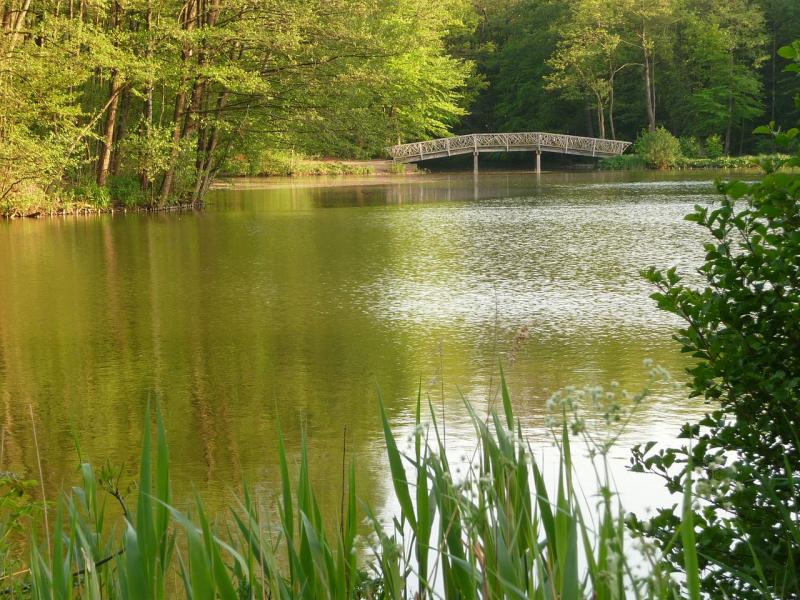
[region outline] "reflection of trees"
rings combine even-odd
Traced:
[[[322,504],[339,505],[342,434],[346,425],[352,455],[362,455],[364,432],[374,430],[374,386],[384,362],[393,365],[392,379],[405,372],[403,354],[387,331],[375,336],[369,321],[333,283],[351,278],[354,290],[369,273],[349,272],[355,259],[371,255],[371,261],[382,261],[371,240],[337,231],[341,223],[279,222],[248,235],[248,218],[226,213],[213,222],[204,215],[144,217],[91,221],[74,228],[40,226],[28,243],[48,253],[46,262],[38,252],[26,253],[16,265],[25,272],[47,272],[58,300],[43,295],[42,286],[1,290],[0,327],[4,362],[0,390],[7,401],[6,422],[26,454],[18,457],[19,467],[34,465],[29,425],[20,409],[27,397],[34,401],[40,431],[46,432],[45,458],[60,483],[76,463],[69,436],[72,426],[79,433],[84,454],[100,462],[106,458],[131,467],[136,464],[144,402],[161,396],[171,440],[177,493],[191,491],[190,481],[200,490],[236,487],[242,476],[252,481],[268,476],[277,490],[275,421],[280,418],[290,449],[298,451],[301,425],[308,431],[313,476],[319,481]],[[47,340],[41,322],[28,319],[28,307],[49,308]],[[366,464],[361,479],[362,492],[370,493]],[[78,261],[60,250],[81,246]],[[13,437],[6,441],[12,458]]]
[[[395,422],[409,419],[419,382],[438,406],[443,383],[447,414],[463,413],[457,387],[476,402],[488,398],[497,384],[497,359],[507,350],[517,326],[528,325],[532,334],[508,374],[519,416],[535,427],[548,393],[567,384],[614,380],[634,389],[642,380],[641,359],[649,357],[678,373],[682,365],[663,328],[627,323],[622,313],[590,326],[578,315],[554,321],[547,311],[511,310],[501,302],[498,318],[457,320],[445,303],[462,301],[458,289],[475,289],[497,280],[501,301],[517,292],[519,282],[541,279],[567,285],[576,271],[563,258],[542,264],[542,247],[576,243],[557,231],[535,236],[529,228],[503,230],[493,219],[512,202],[506,198],[532,194],[530,178],[482,176],[478,194],[499,199],[484,213],[472,206],[473,177],[442,176],[360,188],[356,207],[349,187],[230,192],[204,212],[25,223],[22,227],[1,229],[0,300],[0,381],[7,462],[35,476],[27,402],[33,401],[51,490],[70,477],[76,462],[71,435],[78,432],[84,454],[96,462],[137,464],[145,402],[161,399],[169,434],[177,497],[187,497],[196,488],[217,508],[245,477],[267,496],[278,489],[276,422],[279,418],[290,452],[297,457],[303,427],[308,438],[311,469],[324,509],[337,511],[340,504],[342,436],[347,427],[349,454],[358,460],[360,493],[379,504],[384,487],[375,391],[379,384]],[[606,249],[571,285],[624,286],[627,274],[607,253],[625,254],[625,244],[600,239]],[[545,205],[563,202],[564,188],[553,188],[525,201]],[[392,314],[389,302],[418,294],[413,314]],[[442,307],[435,318],[423,312],[426,305]],[[601,202],[614,201],[614,192],[605,191]],[[546,227],[558,227],[556,214]]]

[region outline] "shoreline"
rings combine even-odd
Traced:
[[[80,203],[64,204],[49,208],[39,207],[33,208],[28,211],[10,211],[0,215],[3,220],[38,219],[49,217],[85,217],[112,214],[174,212],[194,210],[201,210],[204,206],[204,202],[185,202],[166,206],[136,206],[114,205],[107,207],[101,207]]]
[[[341,187],[362,187],[404,183],[419,178],[473,175],[471,171],[444,171],[430,172],[415,168],[403,173],[393,173],[389,171],[374,172],[368,174],[300,175],[229,176],[219,178],[211,184],[209,191],[236,191],[281,189],[289,187],[310,188]],[[39,205],[28,208],[9,206],[0,215],[0,219],[5,221],[62,217],[83,217],[137,213],[179,212],[204,209],[205,201],[195,203],[185,202],[163,206],[128,206],[121,204],[102,207],[82,202],[59,203],[49,207]],[[729,171],[735,172],[758,171],[757,165],[746,167],[713,168],[709,167],[695,168],[648,169],[602,168],[542,171],[543,176],[559,173],[593,173],[618,174],[639,172],[660,175],[671,173],[693,173]],[[535,174],[528,170],[487,169],[481,174]],[[364,163],[392,161],[352,161]]]

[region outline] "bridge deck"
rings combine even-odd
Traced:
[[[628,142],[568,135],[536,132],[523,132],[521,133],[505,133],[471,134],[398,145],[388,148],[389,153],[396,162],[413,162],[456,155],[473,153],[522,151],[547,152],[597,157],[607,157],[621,154],[632,144]]]

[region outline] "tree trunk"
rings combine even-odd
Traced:
[[[163,206],[170,194],[174,178],[174,165],[177,160],[181,141],[193,135],[198,127],[198,121],[193,113],[201,106],[205,90],[205,84],[202,77],[197,77],[187,104],[186,95],[182,91],[176,101],[175,118],[175,127],[173,131],[173,150],[171,163],[164,180],[161,191],[161,202]]]
[[[641,36],[643,53],[644,75],[644,81],[648,127],[650,132],[655,131],[656,127],[655,99],[652,66],[652,56],[648,48],[648,40],[646,30],[643,25]]]
[[[152,79],[148,77],[145,94],[143,113],[143,126],[145,137],[149,146],[151,139],[151,134],[153,119],[153,84]],[[149,61],[152,57],[152,42],[151,38],[152,16],[152,0],[148,0],[146,14],[146,21],[147,41],[146,56]],[[144,167],[140,173],[140,189],[144,192],[148,190],[149,186],[149,179],[147,170]]]
[[[17,43],[29,9],[31,4],[31,0],[25,0],[21,9],[14,19],[13,11],[10,12],[10,19],[12,23],[9,46],[6,53],[10,55],[13,51]]]
[[[97,166],[96,182],[100,186],[106,186],[111,159],[119,98],[121,83],[121,77],[118,71],[114,70],[112,76],[110,87],[110,94],[109,103],[104,134],[100,143],[99,156]]]
[[[213,177],[213,164],[214,154],[219,141],[219,128],[215,126],[198,140],[197,159],[196,166],[197,178],[191,202],[195,203],[200,201],[208,188]],[[219,97],[216,103],[216,110],[217,114],[224,109],[227,102],[228,96],[228,92],[222,92]]]
[[[202,109],[205,98],[205,91],[206,85],[204,77],[198,76],[193,85],[189,103],[187,107],[183,130],[181,138],[187,138],[194,134],[199,129],[199,121],[196,115],[197,111]],[[204,67],[205,61],[201,58],[198,63],[200,68]]]
[[[178,159],[179,147],[183,126],[186,98],[185,92],[179,91],[176,97],[174,113],[174,123],[172,139],[172,149],[169,166],[164,175],[161,186],[159,204],[163,206],[171,194],[175,170],[175,165]]]
[[[587,137],[595,137],[594,128],[594,119],[592,114],[592,110],[591,106],[587,102],[586,109],[586,117]]]
[[[185,136],[190,136],[197,132],[195,167],[195,187],[191,197],[192,202],[198,202],[202,194],[207,171],[211,168],[211,154],[217,142],[214,138],[218,135],[217,127],[213,125],[210,132],[206,123],[201,122],[195,113],[199,110],[207,111],[209,107],[209,98],[208,81],[201,76],[196,79],[192,95],[191,107],[192,111],[187,114],[187,118]],[[211,3],[199,17],[202,26],[213,28],[216,24],[220,11],[220,5],[219,0],[212,0]],[[209,62],[209,50],[205,45],[198,51],[198,64],[201,70]],[[217,117],[227,101],[227,93],[223,91],[218,97],[214,116]]]
[[[645,51],[644,60],[644,78],[646,98],[646,103],[648,126],[648,130],[651,132],[655,131],[656,127],[655,107],[654,104],[652,90],[650,60],[647,51]]]
[[[186,83],[185,77],[181,82],[176,98],[174,114],[174,123],[172,139],[172,148],[169,166],[162,181],[159,200],[160,205],[164,205],[172,192],[176,164],[179,156],[180,143],[184,136],[184,126],[187,112],[192,108],[186,106],[186,94],[183,88]],[[185,10],[181,12],[181,17],[185,13],[184,29],[189,30],[194,29],[197,7],[195,0],[189,0]],[[193,51],[191,47],[186,47],[182,52],[182,57],[184,64],[192,57]]]
[[[119,117],[114,136],[114,141],[111,162],[110,171],[112,175],[118,175],[120,166],[121,154],[119,147],[120,143],[124,138],[127,132],[127,127],[130,114],[131,96],[131,91],[128,85],[120,92],[119,112]]]
[[[777,52],[776,31],[775,16],[773,13],[772,34],[771,72],[771,97],[770,122],[775,122],[776,89],[776,66]]]
[[[615,129],[613,113],[614,107],[614,79],[613,74],[610,78],[609,103],[608,113],[610,133],[611,133],[611,139],[615,140],[616,136]]]
[[[745,127],[747,122],[743,120],[740,124],[740,134],[738,154],[741,156],[744,152],[744,139]]]
[[[655,71],[655,58],[653,53],[651,51],[650,56],[650,87],[652,112],[653,116],[652,125],[655,130],[656,127],[656,121],[657,109],[656,94]]]
[[[604,108],[598,97],[597,101],[596,108],[599,136],[601,139],[605,139],[605,112]]]
[[[734,99],[732,94],[730,94],[728,104],[728,121],[726,129],[724,147],[724,154],[729,157],[730,154],[732,133],[733,117]]]
[[[219,143],[219,129],[215,128],[214,132],[209,141],[208,159],[208,163],[202,178],[202,185],[200,186],[198,199],[201,200],[208,190],[220,167],[228,154],[231,143],[230,137],[223,150],[215,154]]]
[[[4,33],[10,31],[10,23],[11,7],[9,6],[7,12],[5,1],[0,6],[0,28]]]

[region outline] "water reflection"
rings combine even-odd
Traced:
[[[28,407],[35,411],[49,490],[74,478],[76,437],[86,457],[135,466],[146,402],[161,401],[169,430],[176,494],[185,498],[195,488],[215,507],[225,502],[246,477],[268,502],[277,486],[276,420],[296,453],[303,428],[309,440],[312,470],[324,506],[337,511],[341,492],[340,468],[345,431],[348,454],[357,458],[362,494],[377,505],[383,503],[387,482],[374,394],[378,385],[399,428],[409,424],[419,383],[449,414],[448,440],[467,445],[471,432],[462,416],[460,393],[483,407],[496,391],[498,359],[507,354],[516,331],[525,324],[531,333],[508,373],[519,415],[534,438],[545,444],[543,405],[550,392],[565,385],[616,380],[633,389],[643,382],[642,358],[649,357],[680,374],[684,364],[669,336],[677,323],[654,308],[638,270],[651,264],[689,270],[701,260],[699,232],[681,218],[695,204],[713,198],[708,174],[693,182],[676,173],[654,183],[651,174],[484,174],[476,182],[471,174],[409,177],[357,186],[340,181],[249,182],[245,189],[215,191],[205,212],[0,223],[0,417],[5,433],[2,466],[36,476]],[[636,421],[627,441],[671,437],[681,419],[702,409],[664,388]]]

